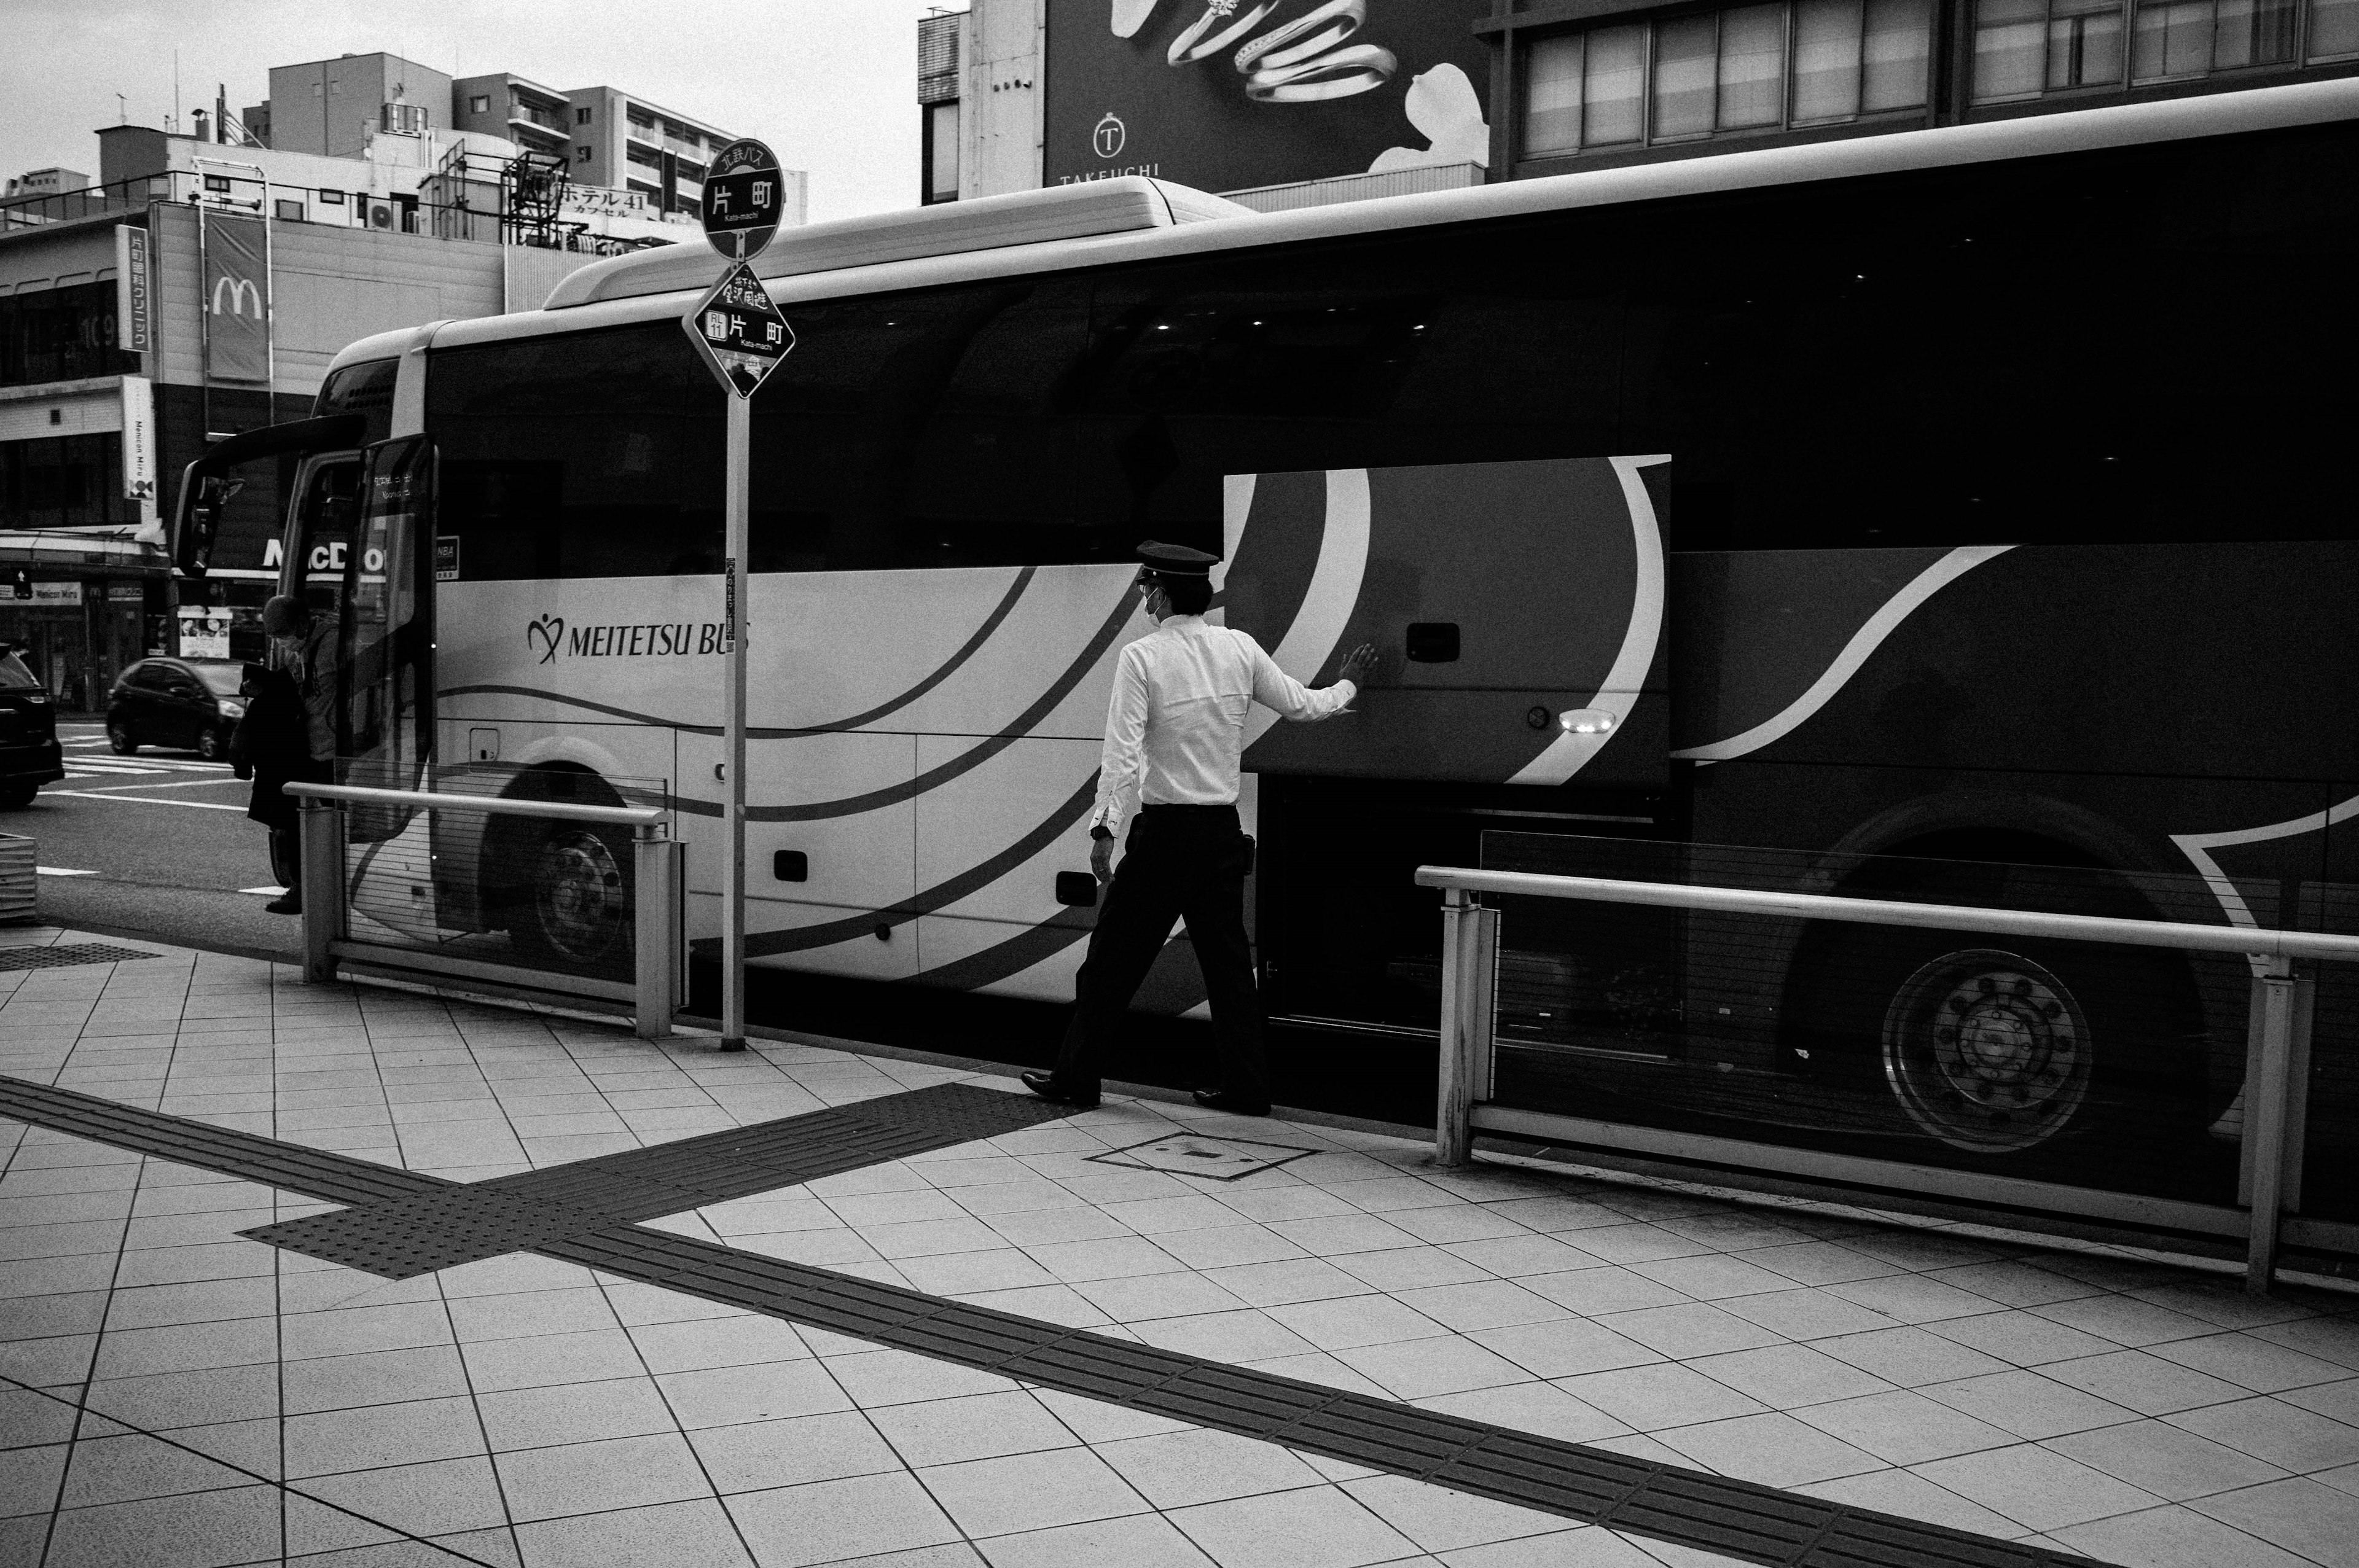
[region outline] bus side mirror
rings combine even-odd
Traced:
[[[174,563],[182,575],[192,579],[205,576],[228,503],[244,488],[244,482],[223,474],[200,471],[200,465],[192,464],[182,483],[174,533]]]

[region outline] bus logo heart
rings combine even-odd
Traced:
[[[540,665],[552,662],[558,652],[564,633],[566,623],[563,618],[545,613],[527,624],[527,643],[541,648]]]

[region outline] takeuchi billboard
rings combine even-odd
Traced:
[[[1488,164],[1488,49],[1471,26],[1492,10],[1489,0],[1047,0],[1044,173],[1049,184],[1141,174],[1213,191],[1442,164]]]

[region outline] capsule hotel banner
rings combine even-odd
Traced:
[[[1143,174],[1212,191],[1443,164],[1486,164],[1489,155],[1489,49],[1471,26],[1492,10],[1488,0],[1047,0],[1044,168],[1049,184]]]

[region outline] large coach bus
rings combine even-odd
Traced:
[[[1261,847],[1253,903],[1283,1099],[1348,1107],[1371,1075],[1431,1068],[1440,925],[1419,862],[1614,871],[2183,920],[2343,922],[2335,884],[2359,881],[2359,642],[2352,464],[2359,343],[2359,81],[2330,81],[1746,153],[1268,215],[1149,180],[1113,180],[788,232],[757,263],[796,341],[752,406],[751,961],[887,1015],[914,999],[1068,999],[1089,923],[1086,819],[1114,654],[1139,634],[1131,552],[1151,537],[1221,554],[1219,611],[1312,683],[1364,638],[1388,663],[1350,716],[1252,734],[1246,805]],[[588,265],[537,310],[368,338],[340,355],[306,424],[244,438],[193,481],[270,445],[301,448],[282,585],[339,617],[353,775],[447,789],[668,804],[686,841],[690,937],[718,932],[723,397],[679,325],[720,264],[697,246]],[[2156,1182],[2216,1185],[2234,1134],[2247,1013],[2242,964],[1849,926],[1744,934],[1705,919],[1571,909],[1507,920],[1500,1070],[1537,1098],[1986,1171],[2052,1173],[2101,1150],[2160,1152]],[[412,882],[369,905],[418,936],[500,933],[542,963],[599,966],[626,946],[627,856],[592,830],[507,827],[483,843],[356,869]],[[1181,932],[1138,1005],[1184,1018],[1202,999]],[[2339,1024],[2321,992],[2313,1119],[2338,1127]]]

